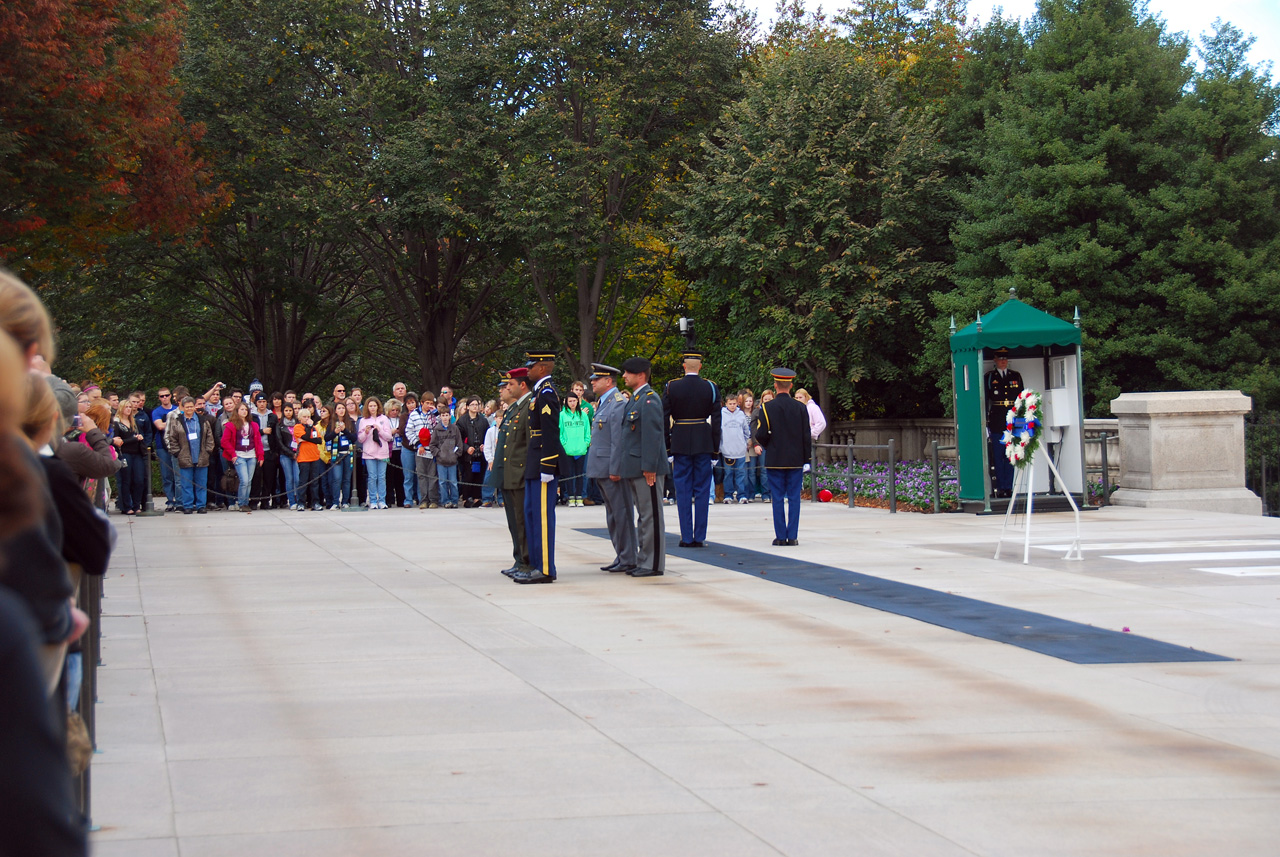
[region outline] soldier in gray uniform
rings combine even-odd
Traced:
[[[632,391],[632,397],[623,410],[618,441],[613,446],[610,464],[610,474],[628,482],[638,517],[636,568],[628,573],[633,577],[663,576],[665,565],[665,533],[662,498],[667,462],[662,398],[650,385],[652,366],[646,358],[634,357],[623,362],[622,371],[625,381]]]
[[[606,522],[615,552],[614,560],[600,570],[611,572],[630,572],[636,568],[637,550],[633,500],[629,486],[619,476],[610,474],[610,461],[613,447],[620,434],[626,402],[617,389],[617,376],[621,370],[605,364],[592,363],[593,372],[589,379],[597,400],[586,464],[586,477],[595,481],[602,495],[606,513]]]

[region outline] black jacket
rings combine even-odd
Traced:
[[[799,469],[810,462],[812,445],[807,407],[786,393],[778,393],[774,399],[762,405],[753,425],[753,438],[767,451],[766,466],[770,469]]]
[[[673,455],[718,454],[721,431],[721,405],[717,388],[713,383],[697,375],[687,374],[667,383],[663,397],[663,403],[668,451]]]

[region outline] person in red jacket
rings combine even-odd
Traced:
[[[236,470],[239,481],[237,505],[240,511],[248,513],[252,479],[257,466],[261,465],[264,459],[261,431],[257,422],[250,418],[248,403],[242,401],[236,405],[224,427],[221,442],[222,457]]]

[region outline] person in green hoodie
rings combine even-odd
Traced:
[[[560,411],[560,437],[566,456],[564,467],[564,500],[567,505],[581,507],[586,490],[585,477],[585,463],[590,442],[591,426],[591,417],[582,406],[582,398],[573,391],[566,395],[564,408]]]

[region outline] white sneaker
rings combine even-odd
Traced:
[[[745,505],[750,503],[750,500],[746,498],[743,498],[738,501],[740,505]]]

